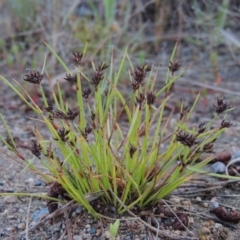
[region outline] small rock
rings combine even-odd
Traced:
[[[15,232],[17,230],[13,227],[9,227],[5,229],[7,230],[5,231],[10,232]]]
[[[24,222],[20,223],[17,227],[18,229],[23,230],[26,228],[26,224]]]
[[[215,223],[214,226],[214,228],[219,229],[219,230],[223,228],[223,225],[219,223]]]
[[[202,227],[201,229],[201,233],[204,235],[210,235],[211,233],[211,231],[206,227]]]
[[[194,222],[194,218],[190,217],[189,218],[189,224],[193,224]]]
[[[3,200],[4,202],[5,203],[16,203],[17,201],[17,197],[13,196],[6,196],[6,198],[5,196]]]
[[[95,235],[97,237],[101,235],[102,235],[102,233],[101,229],[97,229],[97,231]]]
[[[35,181],[34,184],[34,186],[45,186],[47,185],[43,182],[39,181]]]
[[[104,238],[102,239],[111,239],[111,235],[109,231],[105,231],[103,235]]]
[[[2,216],[6,216],[9,212],[8,208],[7,210],[6,208],[2,214]]]
[[[225,172],[225,168],[226,168],[225,164],[221,162],[215,162],[211,167],[211,171],[214,173],[219,173],[220,174]]]
[[[196,197],[196,201],[201,202],[203,200],[199,197]]]
[[[170,201],[174,204],[179,204],[181,200],[181,198],[174,196],[172,197],[171,197]]]
[[[7,193],[14,193],[16,191],[13,189],[4,189],[3,191]]]
[[[35,212],[32,216],[32,220],[36,221],[42,218],[48,214],[49,214],[48,208],[45,208],[41,209]]]
[[[78,235],[74,235],[76,236],[73,236],[73,240],[82,240],[83,239],[82,236]]]
[[[190,206],[190,202],[186,200],[181,202],[183,206],[188,207]]]
[[[174,233],[175,235],[180,236],[181,236],[181,231],[179,230],[175,230]]]
[[[217,202],[212,202],[210,206],[210,211],[212,211],[217,208],[219,207],[219,203]]]
[[[204,202],[203,205],[206,209],[207,208],[209,207],[209,204],[206,202]]]
[[[79,214],[82,212],[82,208],[81,207],[77,207],[75,211],[78,215]]]
[[[91,234],[95,234],[96,232],[96,230],[93,226],[91,229],[90,227],[89,233]]]
[[[240,157],[240,151],[238,150],[234,152],[233,153],[231,159],[232,160],[236,159]],[[239,162],[238,163],[239,165]]]
[[[85,227],[85,228],[90,229],[91,227],[91,225],[87,224]]]
[[[29,184],[33,184],[34,183],[34,179],[32,178],[28,178],[25,182]]]

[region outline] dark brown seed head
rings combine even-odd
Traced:
[[[29,74],[24,75],[23,80],[28,82],[31,83],[39,85],[41,82],[44,76],[44,74],[40,74],[38,71],[34,71],[33,69],[33,71],[29,71]]]
[[[147,92],[146,96],[147,104],[149,105],[153,105],[156,99],[156,95],[152,92]]]
[[[107,97],[109,93],[109,91],[110,90],[106,89],[104,91],[104,96]]]
[[[88,125],[87,125],[84,130],[81,130],[82,136],[87,140],[88,135],[92,132],[92,128]]]
[[[67,115],[61,110],[56,110],[54,111],[53,112],[53,116],[54,118],[67,120]]]
[[[179,63],[179,60],[174,61],[172,62],[173,61],[169,61],[169,67],[168,65],[170,72],[171,70],[172,75],[177,71],[178,71],[181,66]]]
[[[12,149],[12,150],[16,150],[16,148],[14,144],[12,141],[12,139],[8,136],[5,140],[7,143]],[[13,140],[14,142],[15,138],[13,138]]]
[[[97,71],[94,73],[94,75],[92,79],[91,84],[94,85],[94,86],[96,90],[98,86],[101,81],[103,80],[104,76],[103,72]]]
[[[136,99],[136,104],[139,104],[140,106],[141,108],[141,106],[144,102],[146,98],[144,94],[140,93],[138,98],[137,96]]]
[[[88,98],[92,91],[91,88],[86,88],[88,89],[83,89],[82,94],[82,95],[85,99],[89,99]]]
[[[40,159],[41,155],[42,148],[40,144],[38,144],[36,140],[32,140],[32,145],[30,149],[33,155],[34,155],[38,158]]]
[[[182,120],[184,116],[186,116],[187,115],[189,111],[189,107],[188,106],[184,106],[181,112],[180,113],[180,120]]]
[[[130,157],[132,158],[134,154],[137,150],[137,148],[133,145],[131,143],[129,150]]]
[[[231,127],[232,125],[233,124],[229,121],[222,120],[221,124],[220,129],[227,128]]]
[[[137,68],[139,71],[148,72],[152,70],[152,66],[146,63],[141,66],[138,66]]]
[[[202,123],[200,123],[198,129],[198,134],[199,134],[203,133],[206,129],[205,124],[207,123],[204,122]]]
[[[48,107],[45,107],[46,111],[50,113],[53,112],[53,106],[50,104],[48,104]]]
[[[209,153],[214,153],[214,144],[211,142],[207,143],[203,146],[202,152]]]
[[[77,108],[73,110],[72,110],[69,108],[66,114],[66,119],[72,121],[78,116],[80,111],[79,110],[78,108]]]
[[[66,77],[64,79],[69,82],[72,83],[76,84],[77,82],[77,75],[76,74],[70,75],[72,74],[66,74]]]
[[[108,65],[103,62],[101,64],[96,67],[96,71],[98,72],[102,72],[103,71],[109,67],[109,65]]]
[[[51,147],[48,147],[46,151],[45,157],[50,157],[48,158],[54,159],[53,151],[52,151]]]
[[[131,86],[134,92],[139,89],[139,85],[140,86],[138,82],[134,81],[132,83],[131,81]]]
[[[97,115],[93,112],[91,112],[91,120],[94,121],[96,116]]]
[[[226,102],[225,102],[223,97],[219,98],[217,98],[217,105],[213,105],[213,106],[215,109],[215,111],[218,115],[231,108],[231,106]]]
[[[74,55],[74,61],[79,65],[80,65],[82,60],[83,54],[79,52],[75,52],[71,53]]]
[[[176,135],[176,140],[180,142],[184,145],[189,147],[193,147],[191,146],[198,144],[197,140],[196,142],[196,137],[193,135],[179,131]]]
[[[69,134],[70,130],[66,130],[65,128],[62,128],[58,130],[58,134],[59,138],[64,142],[67,142],[69,138],[69,137],[66,136]],[[58,141],[59,139],[55,138],[54,139]]]
[[[145,71],[139,70],[140,69],[135,69],[133,73],[131,74],[133,77],[133,78],[135,81],[136,82],[139,84],[143,84],[144,78],[145,80],[146,75]]]

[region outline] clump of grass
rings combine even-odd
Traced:
[[[44,138],[39,129],[32,129],[37,139],[31,142],[31,152],[49,172],[41,172],[34,163],[29,161],[19,154],[17,145],[14,141],[14,135],[3,120],[8,137],[0,136],[1,141],[20,158],[23,163],[45,179],[50,184],[49,197],[55,198],[62,197],[67,200],[72,199],[81,204],[93,215],[97,217],[97,213],[93,207],[87,200],[86,195],[91,194],[97,194],[106,203],[114,204],[119,213],[123,212],[136,206],[140,208],[151,204],[155,204],[182,184],[190,180],[196,173],[206,173],[201,170],[213,157],[208,157],[198,163],[198,159],[205,153],[212,153],[215,141],[231,123],[226,120],[226,113],[220,126],[212,128],[213,124],[221,115],[229,110],[230,106],[221,97],[214,106],[216,114],[212,120],[193,128],[189,126],[189,119],[197,102],[198,96],[191,109],[182,105],[179,119],[173,131],[168,134],[168,125],[171,115],[164,122],[164,116],[166,104],[169,98],[169,94],[175,83],[184,73],[186,69],[182,69],[178,74],[181,64],[174,59],[177,43],[171,57],[166,77],[165,86],[159,89],[155,85],[157,78],[153,66],[146,63],[139,66],[133,67],[126,50],[116,70],[113,57],[110,63],[92,63],[92,75],[85,75],[81,65],[84,61],[86,49],[81,53],[73,53],[78,73],[74,76],[64,62],[48,44],[48,47],[62,65],[67,73],[65,79],[75,85],[76,105],[71,107],[63,95],[64,90],[58,83],[56,89],[51,86],[51,81],[44,72],[31,71],[22,79],[29,83],[38,85],[41,93],[44,105],[43,109],[38,106],[23,89],[24,95],[19,91],[17,87],[1,76],[2,81],[9,85],[28,106],[41,117],[41,120],[49,130],[51,138]],[[125,94],[118,89],[120,77],[127,63],[131,66],[129,73],[129,88]],[[49,79],[52,96],[52,100],[46,98],[42,82],[45,78]],[[57,203],[51,199],[48,203],[49,211],[53,212],[57,207]],[[88,82],[89,88],[83,88],[84,80]],[[121,118],[122,114],[126,116],[125,123]],[[123,128],[127,124],[128,128]]]

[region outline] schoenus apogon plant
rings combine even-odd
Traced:
[[[67,73],[65,79],[70,84],[75,85],[75,106],[69,106],[69,101],[64,96],[64,90],[58,82],[55,87],[51,86],[51,80],[45,72],[30,71],[23,79],[31,84],[37,84],[41,93],[44,107],[39,107],[25,91],[16,80],[17,87],[1,75],[1,79],[35,112],[40,116],[41,120],[49,131],[49,138],[44,138],[40,130],[33,128],[36,139],[31,142],[31,152],[46,169],[46,173],[37,168],[37,165],[20,155],[13,134],[2,117],[3,122],[6,129],[6,136],[0,136],[1,141],[13,152],[19,157],[21,162],[40,175],[48,182],[50,189],[48,195],[53,198],[47,203],[51,213],[58,207],[53,199],[61,196],[65,200],[72,199],[81,204],[93,215],[97,217],[98,213],[85,197],[90,194],[97,195],[104,202],[114,204],[119,214],[136,206],[140,208],[148,205],[155,204],[174,190],[192,178],[196,173],[207,174],[202,169],[214,156],[207,157],[199,162],[204,153],[212,153],[215,141],[231,123],[226,120],[226,115],[230,107],[223,98],[219,98],[213,108],[216,113],[212,120],[194,127],[190,127],[189,118],[193,112],[199,96],[190,109],[182,105],[179,119],[170,133],[168,127],[172,114],[165,118],[166,106],[172,86],[184,73],[186,69],[182,69],[179,74],[180,63],[174,60],[177,43],[172,54],[166,75],[166,81],[164,86],[160,88],[156,87],[157,74],[153,66],[146,64],[134,67],[126,50],[116,68],[113,57],[109,63],[92,64],[92,73],[85,73],[81,64],[83,63],[86,49],[81,53],[72,53],[76,61],[75,75],[49,45],[47,46],[61,64]],[[126,93],[120,91],[119,84],[127,63],[130,67],[128,77],[130,86]],[[52,95],[52,100],[46,98],[42,81],[48,78]],[[222,125],[213,127],[213,122],[223,116]]]

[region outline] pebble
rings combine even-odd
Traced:
[[[75,211],[78,215],[79,214],[82,212],[82,208],[81,207],[77,207]]]
[[[240,151],[239,150],[234,152],[233,152],[231,160],[232,160],[236,159],[240,157]],[[238,163],[239,165],[239,162]]]
[[[25,230],[26,224],[23,222],[19,224],[17,228],[23,230]]]
[[[32,216],[32,220],[36,221],[40,219],[48,214],[49,214],[48,208],[42,208],[44,209],[37,210]]]
[[[215,223],[214,226],[214,228],[219,229],[219,230],[223,228],[223,225],[219,223]]]
[[[219,207],[219,203],[217,202],[212,202],[210,206],[210,210],[212,211],[217,208]]]
[[[211,171],[214,173],[219,173],[220,174],[225,172],[225,168],[226,168],[225,164],[221,162],[216,162],[212,165],[211,166]]]
[[[211,231],[206,227],[202,227],[201,229],[201,233],[204,235],[210,235],[211,233]]]
[[[184,201],[182,201],[182,205],[186,207],[189,207],[190,206],[190,202],[186,200]]]
[[[5,231],[10,232],[15,232],[17,230],[13,227],[9,227],[5,229],[7,230]]]
[[[196,197],[196,201],[201,202],[203,200],[199,197]]]
[[[96,230],[93,226],[91,229],[90,227],[89,233],[91,234],[95,234],[96,232]]]
[[[179,230],[175,230],[174,233],[175,235],[180,236],[181,236],[181,231]]]
[[[32,178],[28,178],[25,182],[29,184],[33,184],[34,183],[34,179]]]
[[[34,184],[34,186],[45,186],[47,185],[43,182],[39,181],[35,181]]]
[[[85,227],[85,228],[90,229],[91,227],[91,225],[87,224]]]
[[[190,217],[189,218],[189,224],[193,224],[194,222],[194,218]]]
[[[98,236],[102,235],[102,233],[101,229],[97,229],[97,231],[95,235],[95,236],[99,237]]]
[[[16,203],[17,201],[17,197],[13,196],[6,196],[6,198],[5,196],[3,200],[4,202],[5,203]]]
[[[207,208],[209,207],[209,204],[206,202],[204,202],[203,205],[206,209]]]
[[[179,204],[181,200],[181,198],[174,196],[170,198],[170,201],[174,204]]]
[[[6,216],[9,212],[8,208],[7,210],[6,208],[2,214],[2,216]]]

